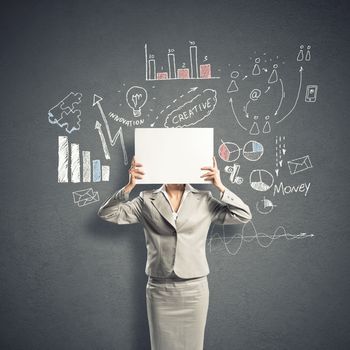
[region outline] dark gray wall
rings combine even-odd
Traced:
[[[211,240],[211,252],[208,246],[210,302],[205,343],[205,349],[348,349],[350,345],[349,328],[349,263],[348,194],[349,180],[348,101],[349,59],[347,1],[139,1],[40,1],[14,2],[2,7],[1,34],[1,101],[1,171],[1,325],[0,349],[150,349],[144,296],[146,280],[144,236],[140,226],[116,226],[100,220],[96,214],[102,201],[127,182],[128,165],[124,164],[120,144],[110,148],[111,160],[105,161],[95,122],[102,119],[97,107],[92,105],[93,94],[103,96],[103,109],[130,120],[135,119],[125,101],[125,91],[135,84],[148,89],[149,99],[142,111],[146,127],[174,99],[196,85],[200,91],[209,88],[217,91],[218,103],[211,115],[195,126],[215,128],[215,150],[224,184],[243,198],[251,207],[259,242],[251,226],[247,226],[243,237],[252,236],[252,242],[244,242],[238,251],[242,227],[225,227],[225,235],[237,234],[231,241]],[[239,113],[257,82],[251,75],[243,81],[244,74],[251,72],[255,57],[274,59],[261,64],[269,70],[261,73],[265,80],[273,62],[279,63],[278,73],[285,85],[286,97],[280,113],[287,113],[292,106],[298,89],[300,65],[304,68],[300,98],[293,112],[283,122],[276,124],[271,116],[271,132],[251,135],[240,127],[233,116],[229,100],[231,96]],[[167,48],[175,48],[178,61],[188,61],[188,43],[191,39],[196,41],[201,59],[206,54],[219,80],[146,82],[144,72],[144,44],[148,43],[159,63],[166,65]],[[57,184],[57,139],[58,135],[65,135],[111,167],[110,182]],[[294,185],[310,183],[309,193],[273,194],[273,188],[265,192],[257,192],[249,186],[249,173],[255,169],[275,170],[275,136],[285,136],[287,152],[275,184]],[[241,157],[238,161],[242,185],[232,184],[217,151],[222,140],[236,142],[241,147],[252,138],[265,146],[264,156],[258,162],[250,162]],[[82,93],[80,130],[69,134],[62,128],[48,122],[48,111],[71,91]],[[83,207],[73,204],[72,192],[90,187],[99,193],[100,201]],[[313,168],[291,175],[285,162],[309,154]],[[253,114],[270,113],[280,93],[278,88],[268,99],[254,106]],[[276,205],[270,214],[264,215],[257,212],[255,205],[265,196]],[[133,153],[133,127],[124,126],[123,130],[129,161]],[[232,70],[240,71],[239,92],[226,93]],[[317,84],[319,89],[316,103],[303,101],[307,84]],[[296,58],[301,44],[312,46],[310,61],[298,62]],[[278,226],[283,226],[289,234],[279,238],[273,235]],[[224,237],[220,227],[213,227],[210,237]],[[121,124],[109,118],[111,128],[114,134]],[[253,119],[244,117],[240,122],[250,126]],[[138,186],[132,195],[143,189],[155,186]]]

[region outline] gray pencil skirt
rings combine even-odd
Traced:
[[[146,287],[146,299],[151,345],[152,350],[203,350],[204,337],[209,301],[209,292],[207,276],[194,279],[184,280],[160,279],[149,277]]]

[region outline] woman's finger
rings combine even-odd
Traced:
[[[141,174],[145,174],[145,172],[141,170],[137,169],[134,169],[133,172],[136,173]]]
[[[209,170],[214,171],[214,168],[210,166],[204,166],[206,167],[202,167],[201,170]]]
[[[208,172],[200,176],[201,177],[213,176],[213,173],[212,172]]]

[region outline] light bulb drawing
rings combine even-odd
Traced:
[[[140,117],[141,115],[141,108],[143,107],[147,100],[148,94],[147,96],[147,91],[142,87],[137,86],[133,86],[127,91],[126,96],[126,101],[129,106],[133,111],[134,118],[135,117]]]

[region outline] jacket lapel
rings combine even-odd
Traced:
[[[176,224],[174,219],[172,213],[170,206],[163,194],[164,193],[159,192],[155,193],[154,193],[150,199],[152,200],[152,203],[162,216],[176,229]]]
[[[182,229],[181,228],[192,215],[195,215],[196,208],[198,208],[198,200],[199,200],[201,196],[197,193],[199,191],[192,191],[187,194],[187,196],[182,204],[178,213],[177,221],[176,222],[178,230]]]
[[[178,213],[177,221],[175,222],[170,206],[163,193],[159,189],[153,192],[152,196],[150,198],[152,201],[152,203],[162,216],[176,229],[180,229],[181,227],[186,221],[194,212],[197,206],[197,202],[200,198],[199,191],[192,187],[192,189],[187,195],[187,196],[182,204],[180,209]]]

